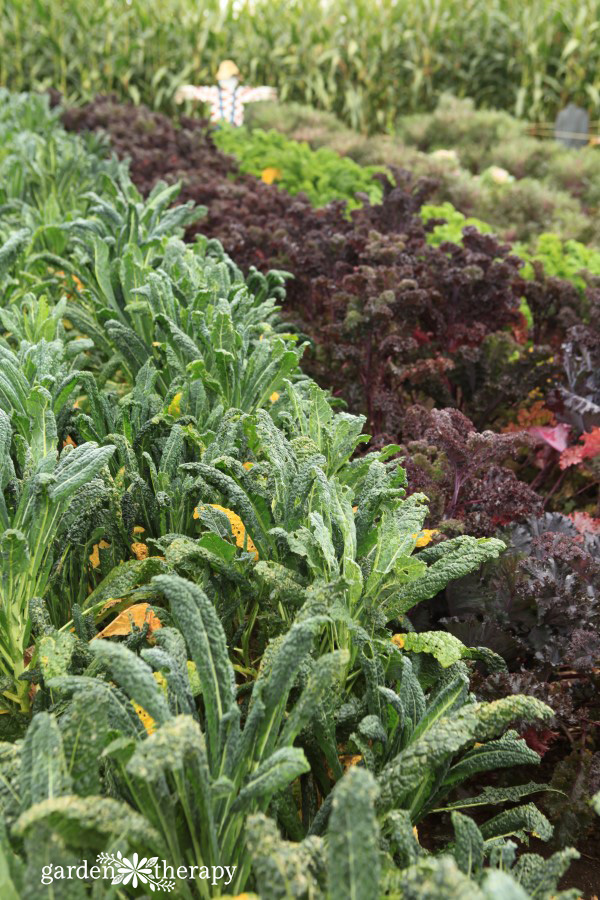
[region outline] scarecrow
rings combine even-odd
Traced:
[[[231,60],[226,60],[221,63],[217,72],[217,86],[203,86],[185,85],[179,88],[175,95],[176,102],[180,103],[188,99],[204,102],[210,105],[210,120],[215,123],[225,121],[237,126],[243,125],[245,103],[267,100],[274,100],[277,96],[275,89],[266,86],[260,87],[247,87],[239,83],[240,72],[236,64]]]

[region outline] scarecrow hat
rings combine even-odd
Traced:
[[[225,60],[220,63],[216,76],[218,81],[223,80],[240,75],[239,69],[233,60]]]

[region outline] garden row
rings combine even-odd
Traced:
[[[512,727],[550,720],[551,709],[534,697],[512,696],[489,703],[476,701],[468,686],[475,663],[502,673],[503,659],[484,647],[470,648],[445,632],[415,632],[405,613],[502,551],[498,539],[460,536],[432,544],[424,495],[406,495],[406,477],[393,446],[358,455],[364,419],[335,410],[326,393],[298,369],[303,347],[278,316],[283,277],[251,270],[244,277],[216,240],[200,237],[188,248],[179,238],[204,212],[190,203],[172,207],[178,188],[159,183],[144,199],[121,164],[103,158],[101,142],[67,135],[39,97],[0,95],[0,322],[0,445],[2,730],[0,799],[4,823],[0,838],[4,897],[42,896],[41,870],[135,853],[197,868],[196,875],[176,886],[178,897],[223,896],[227,891],[203,878],[201,866],[237,866],[228,892],[256,888],[263,899],[304,896],[342,898],[453,896],[493,897],[510,890],[542,897],[577,897],[577,890],[557,892],[556,885],[575,852],[565,849],[549,857],[517,853],[513,837],[551,839],[552,825],[527,797],[547,790],[540,782],[517,783],[516,769],[539,763],[540,757]],[[507,768],[484,790],[456,791],[469,777]],[[92,896],[124,896],[123,891],[94,884]],[[423,823],[433,845],[425,850],[416,827]],[[85,885],[74,882],[68,896],[87,896]],[[453,828],[436,832],[430,821],[447,819]],[[477,822],[460,810],[477,808]]]
[[[308,365],[354,409],[367,413],[369,430],[396,440],[402,435],[401,421],[410,405],[457,407],[481,428],[514,431],[519,424],[534,426],[562,424],[555,434],[574,444],[563,463],[576,456],[579,435],[592,434],[599,423],[596,385],[574,340],[590,349],[589,369],[594,367],[598,300],[593,278],[570,271],[570,283],[550,276],[532,255],[526,268],[507,246],[470,228],[463,237],[461,216],[448,208],[449,225],[436,225],[432,214],[446,210],[423,203],[429,186],[397,170],[395,179],[382,173],[371,191],[377,203],[360,194],[363,204],[349,215],[342,203],[321,204],[331,194],[341,197],[364,185],[364,178],[342,159],[336,175],[333,153],[326,161],[306,148],[296,158],[290,153],[284,183],[294,193],[305,185],[314,202],[241,175],[234,159],[219,153],[201,122],[185,118],[180,128],[157,114],[101,99],[85,108],[67,112],[63,118],[69,129],[107,131],[116,154],[131,157],[132,178],[144,193],[160,178],[183,180],[182,198],[207,205],[207,217],[187,231],[217,236],[242,268],[283,269],[294,276],[286,285],[286,314],[299,322],[317,345]],[[580,493],[577,507],[593,512],[596,497],[593,484],[587,497]],[[219,131],[215,136],[219,144],[233,150],[234,134]],[[563,494],[558,494],[555,508],[570,510]],[[370,335],[378,354],[369,353],[369,342],[358,339]],[[454,239],[453,246],[442,243],[447,236]]]
[[[386,137],[367,139],[347,129],[332,116],[303,107],[261,103],[252,111],[250,128],[223,125],[212,134],[217,148],[235,157],[240,172],[252,174],[295,195],[301,192],[318,208],[341,198],[349,211],[362,205],[363,194],[375,205],[381,202],[382,186],[374,176],[401,167],[426,180],[429,200],[417,211],[425,224],[434,219],[427,241],[438,245],[445,240],[461,243],[463,227],[474,225],[481,233],[494,233],[513,243],[513,251],[529,264],[521,273],[531,278],[533,263],[542,263],[546,274],[563,276],[584,289],[591,276],[600,276],[600,251],[573,238],[575,234],[593,243],[597,204],[596,183],[600,178],[600,152],[559,149],[556,144],[525,137],[533,163],[539,161],[540,175],[544,172],[543,161],[556,164],[555,181],[551,172],[542,177],[516,178],[505,169],[491,164],[476,176],[458,167],[458,151],[440,149],[440,137],[448,143],[451,126],[456,133],[454,142],[468,157],[475,152],[475,127],[495,118],[519,124],[504,113],[475,113],[468,105],[451,103],[429,116],[423,116],[426,139],[432,131],[437,136],[430,153],[422,153]],[[569,170],[571,195],[555,185]],[[355,161],[366,157],[376,161],[377,165],[361,165]],[[510,139],[498,149],[507,153],[513,150]],[[528,169],[527,151],[521,155],[520,166]],[[257,127],[261,123],[276,123],[276,129]],[[339,147],[345,148],[347,155],[339,156]],[[479,159],[485,161],[485,148]]]
[[[207,204],[207,216],[187,231],[218,236],[243,268],[285,269],[295,276],[286,282],[285,318],[292,318],[314,341],[303,366],[354,410],[365,412],[375,448],[393,439],[401,442],[411,491],[424,491],[431,500],[426,526],[448,537],[465,532],[501,536],[511,549],[477,575],[455,583],[411,615],[415,624],[427,629],[441,625],[467,643],[488,646],[508,659],[510,674],[493,674],[482,680],[478,690],[490,699],[523,690],[532,691],[550,703],[558,714],[553,725],[535,737],[558,784],[569,789],[569,803],[560,806],[562,836],[588,828],[587,797],[599,786],[596,729],[600,647],[598,593],[598,436],[600,397],[598,379],[598,294],[592,283],[573,275],[571,283],[548,276],[537,266],[522,279],[521,263],[492,237],[469,231],[460,243],[437,246],[439,234],[422,228],[423,186],[404,186],[406,176],[398,172],[396,186],[384,181],[380,206],[365,202],[349,216],[339,202],[316,209],[301,195],[294,196],[239,172],[233,159],[218,152],[200,121],[183,119],[180,129],[158,115],[103,100],[65,116],[68,127],[106,129],[118,154],[132,156],[132,178],[146,192],[158,177],[183,180],[182,196]],[[330,162],[318,169],[327,179],[326,190],[339,185]],[[311,170],[303,152],[302,178]]]
[[[122,99],[145,102],[168,112],[177,87],[185,82],[212,83],[220,60],[233,57],[248,82],[276,85],[283,100],[293,100],[333,111],[354,128],[393,132],[401,114],[432,108],[443,91],[474,98],[478,105],[503,108],[530,119],[549,120],[569,99],[589,107],[594,119],[600,114],[599,51],[596,32],[600,15],[599,0],[554,0],[551,5],[545,0],[488,0],[483,10],[477,0],[409,0],[369,2],[362,0],[306,0],[300,3],[268,0],[210,0],[199,5],[191,0],[168,0],[155,9],[140,0],[48,0],[44,4],[14,0],[5,0],[0,10],[0,82],[16,90],[58,87],[70,101],[91,98],[96,92],[117,91]]]
[[[409,169],[413,174],[434,179],[432,199],[435,203],[450,202],[467,216],[474,216],[492,225],[494,231],[507,240],[524,242],[532,252],[541,233],[552,232],[563,238],[598,243],[597,214],[600,198],[600,148],[589,146],[575,151],[564,147],[553,139],[542,139],[530,136],[526,123],[500,110],[475,110],[473,102],[443,94],[434,112],[403,117],[398,123],[395,134],[366,137],[348,128],[333,115],[298,104],[257,103],[248,107],[247,120],[250,129],[275,130],[297,141],[308,142],[312,148],[329,148],[362,165],[394,165]]]

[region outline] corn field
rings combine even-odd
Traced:
[[[392,131],[399,115],[433,107],[443,91],[474,98],[479,106],[495,106],[533,120],[548,120],[567,99],[584,104],[596,118],[600,112],[599,42],[600,0],[527,0],[492,0],[484,5],[475,0],[290,0],[202,0],[169,0],[151,4],[138,0],[0,0],[0,84],[15,90],[57,88],[72,102],[106,91],[169,112],[175,90],[182,82],[212,82],[220,59],[234,57],[248,82],[276,84],[281,99],[305,102],[336,113],[350,125],[365,132]]]

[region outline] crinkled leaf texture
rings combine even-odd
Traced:
[[[431,654],[439,662],[442,667],[447,668],[464,658],[484,659],[496,671],[507,670],[503,659],[488,648],[471,648],[464,645],[458,638],[447,632],[412,632],[394,636],[402,641],[401,645],[404,650],[419,653],[425,652]]]
[[[375,812],[375,804],[378,794],[377,783],[371,774],[364,769],[354,767],[338,784],[334,793],[328,831],[328,866],[329,896],[334,900],[369,900],[376,895],[379,878],[379,830]]]

